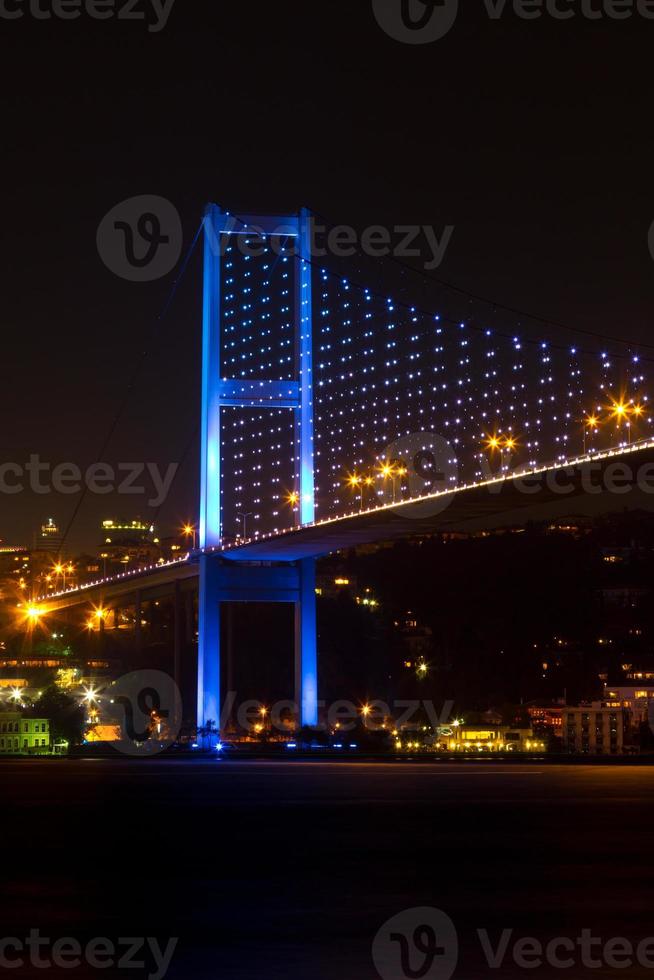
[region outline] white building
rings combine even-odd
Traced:
[[[624,708],[631,713],[632,724],[636,726],[649,721],[650,711],[654,711],[654,686],[648,679],[648,682],[614,686],[605,684],[604,691],[604,701],[610,708]]]

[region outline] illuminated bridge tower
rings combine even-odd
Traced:
[[[310,217],[308,211],[289,217],[236,218],[209,204],[204,217],[204,293],[202,376],[200,543],[201,549],[219,548],[222,539],[221,454],[221,409],[228,408],[287,409],[295,414],[295,476],[299,494],[298,514],[301,525],[313,522],[315,514],[312,371],[312,292],[310,254]],[[221,274],[225,242],[231,237],[261,235],[295,239],[294,279],[295,379],[290,381],[229,379],[221,376]],[[317,725],[317,682],[315,558],[294,559],[291,554],[277,566],[252,564],[237,548],[200,557],[198,681],[197,725],[220,720],[220,605],[228,601],[292,602],[295,606],[295,697],[301,725]]]

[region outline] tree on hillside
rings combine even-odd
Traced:
[[[85,711],[76,699],[55,687],[48,687],[34,704],[31,713],[37,716],[49,719],[52,742],[63,739],[67,741],[71,746],[78,745],[82,742],[86,726]]]

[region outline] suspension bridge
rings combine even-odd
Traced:
[[[441,532],[482,520],[491,524],[581,494],[610,490],[622,472],[622,486],[634,484],[654,464],[654,436],[644,373],[646,358],[632,349],[564,345],[500,332],[476,322],[454,320],[352,280],[321,264],[312,253],[311,215],[237,217],[211,204],[205,213],[199,545],[177,561],[129,572],[39,599],[44,613],[80,607],[111,608],[132,600],[139,611],[141,602],[172,591],[175,595],[175,665],[179,669],[184,602],[190,587],[198,588],[197,724],[202,726],[221,717],[221,604],[228,602],[286,602],[295,607],[295,700],[299,725],[318,723],[315,561],[321,555],[367,543]],[[235,539],[230,530],[247,520],[250,529]]]

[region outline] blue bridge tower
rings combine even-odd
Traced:
[[[220,610],[222,602],[293,602],[295,607],[295,700],[298,724],[312,726],[318,722],[315,572],[315,558],[294,559],[291,554],[279,563],[254,563],[239,557],[239,548],[220,551],[222,536],[221,457],[221,409],[226,408],[288,409],[294,413],[296,485],[298,489],[297,515],[300,524],[311,524],[315,518],[312,367],[313,330],[310,249],[310,216],[307,210],[288,217],[235,218],[212,204],[205,211],[201,439],[200,562],[197,724],[202,727],[212,720],[219,726],[221,717],[220,664]],[[221,270],[226,238],[237,236],[276,236],[295,240],[294,259],[295,380],[254,380],[223,378],[221,371]]]

